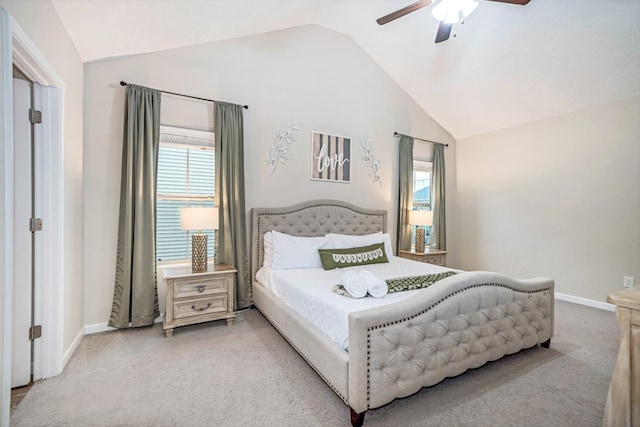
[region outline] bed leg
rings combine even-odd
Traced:
[[[548,339],[547,341],[540,343],[541,347],[546,348],[546,349],[550,348],[550,345],[551,339]]]
[[[350,407],[350,411],[351,421],[352,427],[361,427],[363,426],[365,414],[367,412],[358,413],[351,408]]]

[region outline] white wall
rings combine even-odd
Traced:
[[[33,2],[14,0],[0,0],[0,5],[10,13],[64,81],[63,165],[65,230],[64,231],[64,281],[63,346],[65,350],[69,348],[84,325],[82,308],[84,299],[82,254],[83,250],[83,206],[82,195],[83,165],[82,161],[83,145],[82,123],[83,119],[83,65],[79,55],[50,2],[46,1]]]
[[[64,305],[64,310],[57,313],[60,321],[62,341],[53,343],[56,352],[69,356],[77,343],[84,326],[83,311],[84,289],[82,279],[83,210],[82,193],[82,164],[83,138],[82,131],[83,109],[83,65],[77,52],[49,1],[30,2],[14,0],[0,0],[0,5],[9,13],[64,83],[61,93],[64,97],[63,112],[64,116],[62,140],[62,176],[64,200],[62,208],[64,217],[64,229],[59,231],[63,236],[61,243],[63,266],[62,300]],[[3,352],[0,356],[4,365],[4,359],[12,356]],[[43,334],[49,333],[46,322],[43,326]],[[7,411],[8,420],[8,407],[1,407],[0,412]],[[12,284],[3,283],[1,288]],[[43,354],[44,359],[51,355]],[[55,357],[61,360],[60,354]],[[6,422],[3,415],[2,422]]]
[[[635,276],[636,284],[640,283],[640,151],[640,96],[626,100],[457,141],[457,181],[452,183],[455,199],[450,221],[451,260],[459,268],[493,270],[518,277],[547,276],[556,279],[556,292],[604,302],[607,294],[622,288],[623,276]]]
[[[105,323],[111,311],[115,263],[122,138],[124,89],[118,84],[120,80],[174,92],[248,105],[244,114],[246,207],[287,205],[314,198],[336,198],[367,207],[388,209],[390,213],[388,228],[395,235],[398,140],[392,134],[396,131],[447,143],[453,142],[449,135],[422,110],[350,38],[318,26],[304,26],[254,36],[155,53],[89,63],[85,67],[85,281],[86,287],[85,324]],[[352,137],[352,182],[347,184],[310,181],[310,134],[312,130]],[[263,165],[273,132],[289,120],[301,127],[290,149],[291,160],[278,166],[274,174],[268,177],[268,168]],[[168,109],[162,113],[165,124],[211,129],[212,121],[208,121],[202,105],[188,114],[167,97],[162,98]],[[370,138],[375,147],[375,153],[383,162],[382,187],[370,181],[365,166],[359,158],[360,138]]]

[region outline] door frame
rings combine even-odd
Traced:
[[[3,324],[0,334],[0,426],[8,426],[11,389],[11,345],[13,330],[13,231],[13,190],[14,186],[13,159],[13,121],[12,68],[14,64],[29,78],[42,86],[43,125],[41,130],[44,142],[42,152],[42,180],[46,185],[42,192],[42,215],[44,222],[41,238],[43,255],[35,273],[42,278],[36,285],[36,306],[34,310],[36,321],[43,325],[43,336],[35,342],[34,377],[45,378],[57,375],[62,372],[64,365],[63,332],[64,270],[64,207],[63,150],[64,82],[32,41],[7,11],[0,7],[0,164],[4,172],[0,172],[0,223],[2,235],[0,239],[0,273],[0,318]]]

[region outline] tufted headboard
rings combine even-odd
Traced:
[[[263,263],[263,237],[266,232],[274,230],[296,236],[320,236],[330,233],[336,233],[358,235],[374,233],[379,231],[386,232],[387,218],[387,212],[382,210],[362,208],[346,202],[335,200],[314,200],[286,207],[270,208],[253,208],[251,212],[251,278],[255,281],[255,275]]]

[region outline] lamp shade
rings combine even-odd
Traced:
[[[413,225],[424,226],[431,226],[433,223],[433,211],[419,210],[410,210],[409,213],[409,224]]]
[[[193,207],[189,207],[185,208],[181,208],[181,230],[201,230],[218,229],[219,223],[218,208]]]

